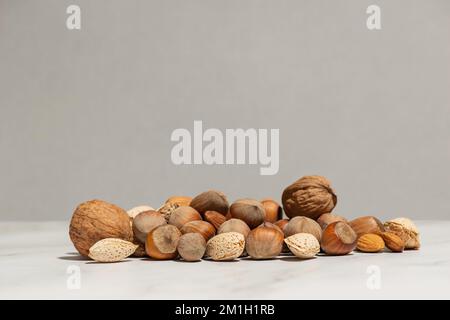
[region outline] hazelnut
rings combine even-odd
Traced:
[[[317,176],[305,176],[295,182],[284,190],[282,196],[283,209],[288,217],[292,218],[296,216],[305,216],[315,220],[322,214],[331,212],[337,203],[337,197],[330,185],[330,182],[325,177]]]
[[[148,255],[152,258],[160,260],[167,260],[176,258],[178,254],[176,248],[177,250],[178,243],[181,236],[181,233],[178,228],[172,225],[164,225],[156,228],[148,234],[146,242],[146,251]]]
[[[172,213],[169,219],[169,224],[173,225],[180,229],[184,226],[183,225],[191,221],[202,220],[201,216],[194,208],[187,206],[183,206],[176,208]]]
[[[135,217],[132,224],[133,228],[134,237],[141,243],[145,243],[147,236],[147,234],[157,227],[166,224],[166,220],[164,218],[159,212],[151,210],[152,211],[146,211],[142,212]]]
[[[131,219],[134,219],[139,213],[147,211],[154,210],[152,207],[145,205],[140,205],[142,206],[138,206],[131,208],[133,209],[128,210],[127,212]]]
[[[230,208],[231,217],[243,220],[251,229],[255,228],[264,222],[265,216],[265,210],[262,204],[258,201],[251,199],[243,199],[235,201]]]
[[[217,229],[226,221],[226,217],[218,212],[214,211],[206,211],[204,214],[204,220],[210,223]]]
[[[179,240],[178,244],[178,248],[177,250],[179,254],[185,261],[189,261],[191,262],[196,261],[200,261],[204,255],[206,250],[206,242],[204,238],[201,234],[197,233],[188,233],[182,235]]]
[[[397,218],[386,222],[384,225],[387,231],[397,234],[405,243],[405,249],[412,249],[416,250],[420,248],[421,244],[420,243],[420,236],[419,231],[415,224],[411,220],[407,218]]]
[[[317,220],[322,229],[325,229],[328,224],[339,221],[348,222],[344,217],[337,215],[336,215],[329,213],[324,213],[326,214],[322,214]]]
[[[246,239],[250,231],[251,231],[247,224],[243,221],[239,219],[230,219],[222,224],[216,233],[219,234],[231,232],[236,232],[241,233]]]
[[[210,239],[207,243],[206,255],[212,259],[216,261],[220,261],[233,260],[241,256],[244,250],[245,246],[245,240],[243,235],[239,233],[235,232],[230,232],[226,233],[219,234]]]
[[[315,221],[309,218],[302,216],[291,218],[284,228],[284,233],[286,238],[295,234],[300,233],[307,233],[311,234],[316,237],[316,239],[320,242],[322,235],[322,230],[319,224]]]
[[[180,229],[182,234],[194,233],[198,233],[204,237],[205,241],[207,241],[215,235],[216,231],[213,225],[208,222],[200,220],[196,221],[191,221],[183,225],[184,226]]]
[[[284,240],[288,247],[291,252],[297,257],[303,259],[307,259],[312,258],[320,252],[320,246],[319,242],[313,235],[306,233],[297,233],[285,239]]]
[[[279,227],[283,232],[285,227],[288,223],[290,221],[287,219],[283,219],[276,221],[274,224]]]
[[[356,247],[358,237],[354,230],[346,223],[341,221],[337,221],[328,225],[323,232],[321,244],[322,250],[326,253],[330,255],[345,255],[353,251]]]
[[[191,201],[190,206],[197,210],[201,214],[203,214],[207,211],[216,211],[224,215],[226,215],[228,211],[229,205],[226,197],[223,193],[218,191],[211,190],[202,193],[198,195]]]
[[[274,223],[280,219],[282,218],[282,209],[280,205],[275,201],[274,200],[269,198],[270,199],[263,199],[261,202],[265,210],[265,221],[269,222]]]
[[[106,238],[116,238],[131,242],[133,241],[133,234],[129,216],[125,210],[117,206],[101,200],[93,200],[81,204],[74,210],[69,229],[69,234],[70,238],[78,252],[83,256],[88,257],[90,248],[99,241]]]
[[[264,222],[264,223],[251,231],[248,236],[246,240],[246,253],[254,259],[269,259],[277,256],[281,253],[284,241],[284,236],[282,231],[276,226],[268,222]]]
[[[168,203],[176,204],[179,206],[189,206],[191,201],[192,201],[192,197],[184,196],[171,196],[165,201],[166,205]]]
[[[370,216],[364,216],[355,219],[349,222],[349,224],[357,234],[359,238],[360,237],[365,234],[371,233],[378,234],[384,232],[384,228],[382,223],[376,217]]]

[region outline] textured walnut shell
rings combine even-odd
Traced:
[[[70,238],[78,252],[82,255],[88,257],[90,248],[99,241],[106,238],[116,238],[131,242],[133,241],[133,234],[129,217],[126,211],[117,206],[101,200],[92,200],[81,204],[77,207],[72,217],[69,229]]]
[[[197,210],[202,215],[207,211],[215,211],[225,215],[227,214],[229,207],[228,201],[226,197],[222,192],[213,190],[209,190],[198,195],[191,201],[190,206]]]
[[[305,216],[315,220],[322,214],[331,212],[337,203],[337,197],[330,185],[330,183],[326,178],[319,176],[305,176],[295,182],[284,190],[282,196],[283,209],[288,217],[292,218],[296,216]]]

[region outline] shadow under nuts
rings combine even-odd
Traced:
[[[263,206],[259,201],[251,199],[243,199],[235,201],[231,206],[230,209],[231,216],[234,218],[243,220],[251,229],[255,228],[264,222],[265,216],[265,210]]]
[[[184,234],[193,233],[197,233],[204,237],[205,241],[207,241],[214,236],[215,236],[216,231],[213,225],[205,221],[198,220],[200,221],[192,221],[185,224],[181,229],[181,233]]]
[[[211,190],[202,193],[198,195],[191,201],[190,206],[197,210],[202,215],[207,211],[215,211],[225,215],[227,214],[229,206],[226,196],[222,192]]]
[[[316,239],[320,242],[322,235],[322,230],[319,224],[315,221],[309,218],[301,216],[302,217],[295,217],[288,222],[283,231],[284,231],[285,237],[288,237],[298,233],[307,233],[311,234],[316,237]]]
[[[330,185],[330,182],[325,177],[317,176],[305,176],[295,182],[289,186],[283,191],[282,198],[283,209],[288,217],[292,218],[296,216],[305,216],[315,220],[322,214],[331,212],[337,203],[337,197]]]
[[[272,199],[263,199],[261,202],[265,210],[265,221],[269,222],[274,223],[280,219],[282,218],[282,209],[280,205],[275,201]]]
[[[146,242],[147,234],[157,227],[166,224],[166,221],[162,214],[156,211],[146,211],[139,214],[134,218],[132,223],[134,236],[139,242],[144,243]]]
[[[241,233],[246,239],[250,231],[251,231],[247,224],[243,221],[239,219],[235,219],[233,218],[229,220],[228,220],[221,225],[217,232],[219,234],[230,232],[236,232]]]
[[[181,236],[181,233],[178,228],[172,225],[164,225],[154,229],[153,231],[148,234],[146,244],[146,251],[148,255],[152,258],[160,260],[167,260],[176,258],[178,254],[176,248],[177,250],[178,243]]]
[[[360,237],[365,234],[371,233],[376,234],[380,234],[385,231],[384,230],[383,224],[376,217],[370,216],[364,216],[355,219],[349,222],[349,224],[357,234],[359,238]]]
[[[202,220],[201,215],[194,209],[188,206],[182,206],[177,208],[172,212],[172,213],[169,219],[169,224],[173,225],[180,229],[187,223],[193,221]]]
[[[347,223],[338,221],[331,224],[326,227],[322,235],[321,246],[324,252],[330,255],[345,255],[351,252],[356,248],[357,242],[357,235],[355,232]]]
[[[180,256],[186,261],[194,262],[195,261],[200,261],[204,255],[206,250],[206,242],[204,238],[201,234],[197,233],[188,233],[182,235],[179,240],[177,250]]]
[[[277,256],[281,253],[283,246],[284,240],[284,236],[281,230],[277,227],[271,223],[265,221],[265,223],[252,230],[249,234],[246,240],[246,253],[254,259],[268,259],[273,258]]]

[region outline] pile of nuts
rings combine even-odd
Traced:
[[[222,192],[211,190],[202,193],[193,198],[182,196],[176,196],[168,198],[163,206],[156,210],[149,206],[139,206],[126,211],[115,205],[99,200],[94,200],[83,203],[76,208],[71,221],[69,234],[74,245],[80,254],[99,262],[115,262],[131,257],[149,257],[156,260],[168,260],[180,258],[186,261],[199,261],[205,258],[217,261],[232,260],[248,256],[253,259],[271,259],[283,254],[292,254],[300,259],[307,259],[315,257],[319,254],[334,255],[346,255],[355,250],[368,253],[382,252],[386,248],[393,252],[401,252],[406,249],[420,249],[419,231],[412,221],[406,218],[398,218],[383,223],[374,216],[363,216],[348,222],[344,217],[331,213],[337,202],[337,197],[326,178],[319,176],[307,176],[298,180],[284,190],[282,197],[282,206],[272,199],[264,199],[260,201],[252,199],[238,199],[230,205],[226,197]],[[283,210],[287,217],[283,219]]]

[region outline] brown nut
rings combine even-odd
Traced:
[[[192,221],[201,220],[202,220],[201,216],[194,208],[187,206],[181,206],[174,210],[171,215],[169,220],[169,224],[173,225],[180,229],[187,223]]]
[[[145,211],[139,214],[134,218],[132,223],[134,236],[136,240],[141,243],[145,243],[147,236],[147,234],[157,227],[166,224],[166,221],[162,214],[156,211],[150,210],[152,211]]]
[[[226,221],[226,217],[218,212],[214,211],[206,211],[204,214],[204,220],[210,223],[217,229]]]
[[[332,214],[330,213],[324,213],[326,214],[322,214],[317,220],[322,229],[325,229],[328,224],[339,221],[347,222],[348,223],[347,219],[341,216]]]
[[[338,221],[331,224],[327,226],[323,232],[321,245],[322,249],[326,254],[331,255],[345,255],[353,251],[356,247],[358,237],[354,230],[345,222]]]
[[[159,260],[167,260],[176,258],[178,254],[176,248],[177,250],[178,243],[181,236],[181,233],[178,228],[172,225],[166,225],[168,224],[158,227],[148,234],[146,244],[146,251],[148,255],[152,258]]]
[[[405,247],[405,243],[401,237],[400,238],[397,234],[390,232],[383,232],[381,235],[384,241],[387,248],[393,252],[403,252]]]
[[[384,224],[387,231],[392,232],[400,236],[405,243],[405,249],[411,249],[415,250],[419,249],[421,245],[420,242],[420,236],[418,228],[416,226],[410,219],[401,217],[403,218],[398,218],[388,221]]]
[[[357,249],[362,252],[371,253],[376,253],[380,252],[385,249],[385,244],[383,239],[380,235],[374,234],[372,234],[368,233],[370,234],[365,234],[360,237],[357,242]]]
[[[283,230],[286,238],[295,234],[300,233],[307,233],[311,234],[316,237],[316,239],[320,242],[322,235],[322,230],[319,224],[315,221],[309,218],[302,216],[298,216],[300,217],[295,217],[289,220],[289,221]]]
[[[287,219],[283,219],[276,221],[274,224],[279,227],[283,232],[285,227],[288,223],[290,221]]]
[[[243,220],[251,229],[255,228],[263,223],[265,218],[265,210],[263,206],[259,201],[251,199],[241,199],[236,201],[231,205],[230,210],[231,216],[234,218]]]
[[[360,237],[365,234],[372,233],[376,234],[380,234],[385,231],[383,225],[380,220],[373,216],[364,216],[355,219],[349,222],[349,224],[357,234],[359,238]]]
[[[165,202],[165,203],[169,203],[176,204],[179,206],[189,206],[191,201],[192,201],[192,197],[184,196],[170,196]]]
[[[192,221],[185,224],[183,226],[181,229],[181,233],[183,234],[194,233],[198,233],[204,237],[205,241],[207,241],[214,236],[215,236],[216,231],[213,225],[206,221],[199,220],[197,221]]]
[[[191,201],[190,206],[197,210],[202,215],[207,211],[216,211],[224,215],[228,213],[229,205],[226,196],[220,191],[211,190],[202,193],[198,195]]]
[[[196,261],[200,261],[204,255],[206,250],[206,242],[204,238],[201,234],[197,233],[186,233],[181,236],[179,240],[177,250],[180,256],[186,261],[192,262]]]
[[[69,234],[70,238],[78,252],[82,255],[88,257],[90,248],[97,242],[106,238],[116,238],[131,242],[133,241],[133,234],[129,216],[126,211],[117,206],[101,200],[93,200],[81,204],[74,210],[69,229]]]
[[[282,208],[275,200],[268,198],[266,199],[261,200],[261,204],[262,204],[265,210],[265,221],[269,222],[274,223],[282,218]]]
[[[288,217],[292,218],[296,216],[305,216],[315,220],[322,214],[331,212],[337,203],[337,197],[330,185],[330,182],[325,177],[317,176],[305,176],[295,182],[289,186],[283,191],[282,198],[283,209]]]
[[[284,236],[281,230],[273,224],[268,222],[264,222],[264,223],[251,231],[248,236],[246,240],[246,253],[254,259],[269,259],[277,256],[281,253],[283,246],[284,240]]]
[[[239,219],[233,219],[235,218],[228,220],[221,225],[217,232],[217,234],[219,234],[231,232],[236,232],[242,234],[246,239],[250,231],[251,231],[247,224],[243,221]]]

